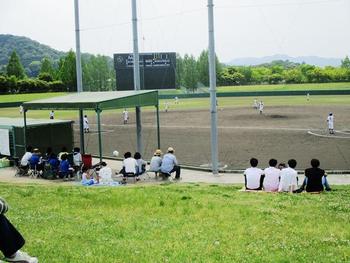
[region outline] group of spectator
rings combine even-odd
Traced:
[[[162,158],[162,151],[159,149],[156,150],[150,162],[150,166],[149,171],[157,173],[156,175],[160,174],[164,177],[170,177],[171,173],[175,172],[175,178],[176,180],[180,179],[180,175],[181,169],[174,153],[175,152],[173,148],[169,147],[166,154]],[[125,181],[127,177],[134,176],[136,177],[136,180],[140,180],[141,175],[146,172],[146,168],[147,162],[143,160],[141,154],[138,152],[135,153],[133,158],[131,152],[127,152],[124,154],[123,167],[119,173],[123,175],[123,180]]]
[[[42,176],[44,172],[45,167],[49,167],[48,169],[50,173],[62,179],[69,179],[69,177],[73,177],[74,173],[79,170],[82,164],[82,156],[80,152],[80,148],[75,147],[71,153],[68,152],[66,147],[63,147],[59,154],[54,153],[51,147],[49,147],[43,156],[39,150],[39,149],[28,146],[25,153],[20,161],[20,165],[21,169],[31,169],[35,171]]]
[[[277,166],[277,159],[269,159],[269,167],[263,170],[257,167],[259,161],[255,158],[251,158],[250,163],[251,167],[246,169],[244,172],[245,184],[245,189],[250,190],[272,192],[288,192],[299,193],[305,190],[308,192],[320,192],[324,190],[329,191],[331,190],[327,180],[327,175],[324,170],[320,169],[320,161],[316,159],[311,159],[311,168],[305,169],[305,178],[299,189],[298,186],[298,174],[295,169],[297,165],[297,161],[293,159],[288,160],[288,165],[281,163]]]

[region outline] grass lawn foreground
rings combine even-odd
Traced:
[[[0,184],[0,195],[10,203],[11,207],[8,216],[21,231],[27,239],[25,250],[38,257],[40,262],[350,262],[350,186],[337,186],[333,192],[315,195],[309,194],[290,195],[286,194],[246,193],[238,192],[239,186],[192,184],[164,184],[160,185],[110,188],[91,188],[64,186],[43,186]]]

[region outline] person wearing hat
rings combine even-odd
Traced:
[[[330,112],[328,117],[327,118],[328,127],[329,131],[330,134],[334,134],[334,117],[332,112]]]
[[[175,155],[174,154],[174,149],[171,147],[169,147],[167,151],[167,154],[164,155],[161,166],[161,172],[167,174],[172,174],[170,173],[176,172],[175,179],[180,179],[180,167],[178,164],[178,162]]]
[[[162,151],[159,149],[157,149],[154,153],[154,155],[151,160],[150,163],[150,171],[155,173],[157,177],[159,170],[160,172],[162,161],[162,157],[161,159]]]

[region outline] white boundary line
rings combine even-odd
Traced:
[[[327,138],[342,139],[350,139],[350,137],[345,137],[333,135],[323,135],[314,133],[310,131],[308,131],[308,134],[313,135],[319,137]]]

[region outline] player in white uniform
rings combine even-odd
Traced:
[[[122,114],[123,114],[123,123],[126,124],[128,123],[128,118],[129,120],[128,113],[128,112],[125,108]]]
[[[259,113],[262,114],[263,113],[264,105],[263,101],[260,101],[259,106]]]
[[[49,114],[49,118],[53,120],[54,118],[54,111],[52,110]]]
[[[83,122],[84,131],[85,133],[89,133],[89,122],[87,116],[88,115],[84,115]]]
[[[253,103],[253,107],[254,109],[258,109],[258,102],[256,98],[255,98]]]
[[[331,134],[334,134],[334,118],[333,113],[329,113],[329,115],[327,118],[329,133]]]
[[[310,99],[310,95],[311,94],[307,93],[307,101],[311,100]]]
[[[165,112],[168,112],[169,107],[169,103],[167,102],[165,102]]]
[[[175,99],[175,104],[179,104],[179,100],[177,96],[173,99]]]

